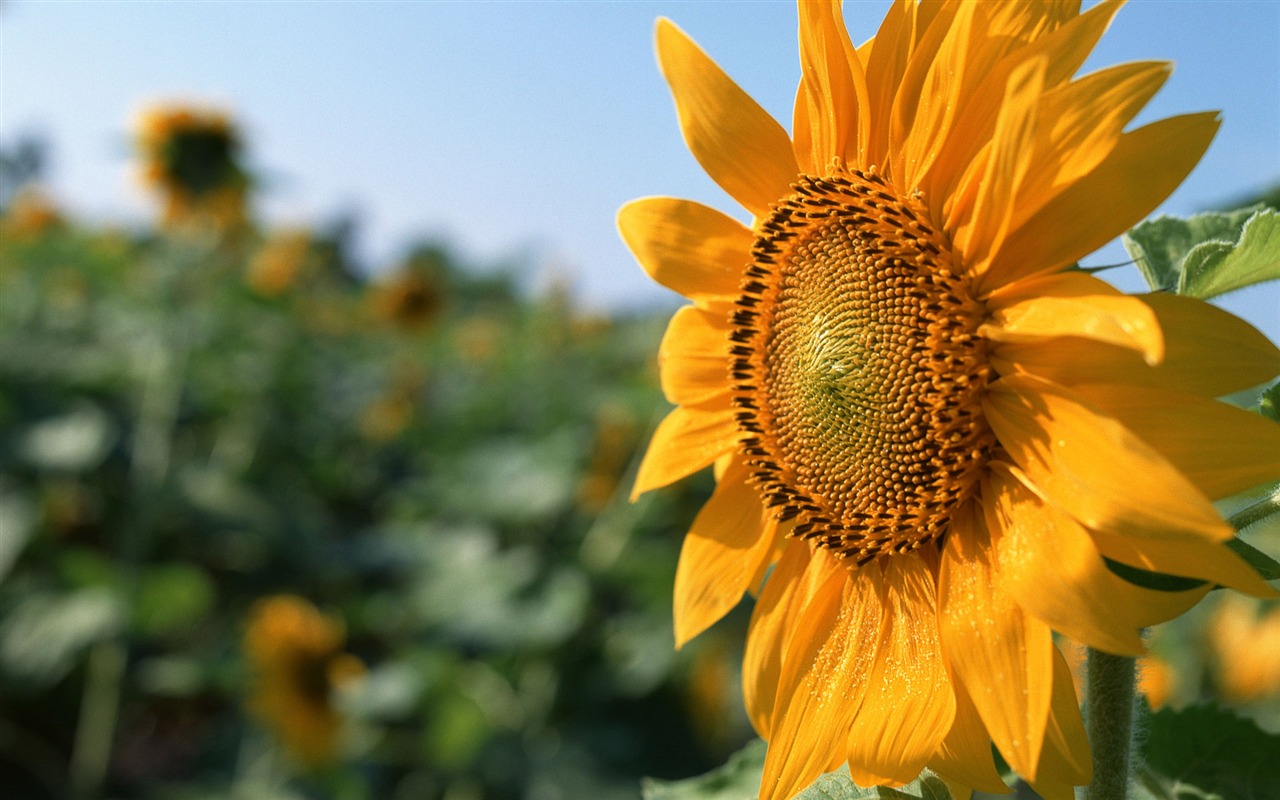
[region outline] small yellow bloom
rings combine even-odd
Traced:
[[[421,401],[421,394],[426,381],[426,372],[419,362],[409,359],[402,359],[394,365],[392,377],[385,391],[362,411],[359,424],[362,434],[371,441],[382,443],[388,442],[401,434],[413,420]]]
[[[1169,663],[1157,657],[1149,655],[1140,659],[1137,664],[1138,674],[1138,689],[1147,699],[1149,706],[1153,709],[1159,709],[1177,694],[1178,686],[1178,676]]]
[[[420,270],[406,269],[379,282],[371,289],[370,302],[375,317],[408,332],[417,332],[425,329],[439,316],[443,305],[443,287],[430,275]]]
[[[1170,72],[1165,62],[1124,64],[1073,78],[1121,4],[1103,1],[1080,14],[1078,3],[894,2],[875,37],[855,47],[836,0],[799,2],[801,79],[790,135],[672,22],[658,21],[657,50],[686,142],[705,170],[752,218],[749,224],[689,200],[647,197],[620,211],[619,231],[649,276],[693,301],[674,315],[660,348],[661,384],[676,408],[657,428],[633,487],[637,495],[714,465],[718,486],[685,538],[674,586],[676,640],[681,645],[758,590],[743,667],[747,711],[769,745],[760,800],[789,799],[821,773],[846,763],[859,785],[902,785],[928,765],[955,785],[1002,791],[990,745],[1045,798],[1067,798],[1091,776],[1091,758],[1069,672],[1052,639],[1054,630],[1107,653],[1141,654],[1141,628],[1182,613],[1206,591],[1155,592],[1121,580],[1103,560],[1211,581],[1263,595],[1275,592],[1222,543],[1234,535],[1211,501],[1280,477],[1280,425],[1213,399],[1280,374],[1280,351],[1244,321],[1194,299],[1159,294],[1132,298],[1071,266],[1152,212],[1196,164],[1219,126],[1214,113],[1189,114],[1128,128]]]
[[[141,169],[143,182],[159,195],[163,204],[162,220],[169,227],[211,226],[219,230],[232,229],[245,223],[248,177],[241,163],[239,135],[225,113],[186,106],[149,108],[141,114],[136,125],[136,142],[142,162]]]
[[[48,231],[64,225],[63,217],[56,206],[45,192],[33,186],[26,186],[19,190],[12,198],[5,212],[0,228],[3,233],[24,240],[36,239]]]
[[[248,709],[277,735],[281,742],[298,761],[310,768],[335,761],[342,719],[333,702],[335,691],[363,674],[363,665],[357,658],[342,651],[345,638],[344,628],[339,621],[323,615],[303,598],[287,595],[278,595],[260,601],[251,612],[243,646],[254,675],[253,691],[248,701]]]
[[[1209,634],[1216,661],[1216,680],[1223,697],[1234,702],[1245,703],[1280,696],[1280,606],[1260,603],[1243,598],[1230,596],[1222,598],[1211,620]]]
[[[597,410],[594,441],[587,466],[578,484],[577,499],[579,508],[588,515],[600,514],[613,498],[619,481],[634,453],[639,433],[637,424],[631,412],[626,407],[615,405],[604,405]]]
[[[701,650],[695,658],[691,666],[686,687],[685,704],[696,735],[704,750],[709,753],[719,753],[730,748],[734,731],[731,703],[733,680],[736,672],[728,645],[721,640]]]
[[[245,280],[253,290],[264,297],[273,297],[281,295],[295,283],[303,271],[310,251],[311,237],[307,230],[285,230],[271,236],[249,262]]]

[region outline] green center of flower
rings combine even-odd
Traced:
[[[967,281],[953,270],[946,241],[932,229],[920,201],[902,197],[876,173],[842,172],[831,178],[803,178],[761,227],[734,320],[733,368],[743,448],[765,501],[785,520],[796,519],[795,532],[863,565],[881,554],[909,551],[944,535],[958,506],[971,497],[994,442],[981,412],[981,394],[990,376],[982,341],[976,333],[985,309],[970,295]]]

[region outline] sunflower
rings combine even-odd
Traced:
[[[800,81],[790,136],[672,22],[657,22],[657,52],[688,147],[710,176],[753,217],[750,226],[692,200],[649,198],[628,203],[619,213],[620,233],[650,277],[694,301],[675,313],[660,347],[661,387],[676,407],[657,428],[636,477],[637,496],[713,465],[718,485],[683,541],[673,603],[677,646],[706,629],[750,592],[758,592],[744,658],[744,694],[752,724],[769,743],[760,798],[789,798],[820,774],[846,763],[860,785],[902,785],[929,766],[957,787],[1002,791],[990,745],[1043,795],[1062,798],[1090,778],[1091,758],[1068,668],[1053,642],[1053,630],[1110,654],[1140,654],[1143,627],[1183,612],[1207,591],[1157,592],[1124,581],[1106,561],[1272,594],[1272,588],[1222,543],[1234,534],[1210,501],[1280,477],[1280,426],[1213,399],[1280,374],[1280,351],[1247,323],[1199,301],[1170,295],[1126,296],[1073,265],[1151,212],[1196,164],[1219,126],[1215,113],[1187,114],[1124,130],[1170,73],[1166,62],[1125,64],[1074,77],[1121,3],[1104,1],[1083,14],[1072,0],[1036,3],[895,2],[872,40],[853,46],[837,0],[799,2]]]
[[[403,331],[413,333],[425,330],[440,317],[444,306],[445,292],[438,275],[409,265],[396,274],[382,280],[371,288],[370,303],[373,314],[379,320],[389,323]]]
[[[315,767],[330,763],[335,759],[342,719],[333,702],[335,691],[363,674],[363,665],[357,658],[342,651],[345,635],[341,623],[325,616],[304,599],[289,595],[276,595],[260,601],[251,612],[243,646],[255,676],[254,690],[248,701],[248,709],[273,731],[293,757],[306,766]]]
[[[178,105],[149,108],[140,115],[136,127],[136,144],[142,159],[142,181],[160,195],[164,205],[162,215],[164,224],[171,227],[208,224],[223,230],[243,225],[246,220],[246,197],[249,186],[248,176],[241,163],[241,145],[239,133],[225,113]]]
[[[246,282],[251,289],[263,297],[279,297],[295,284],[306,270],[311,252],[312,236],[306,229],[285,229],[270,236],[248,263],[245,275]]]

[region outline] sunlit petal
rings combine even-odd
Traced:
[[[798,173],[790,140],[783,128],[730,78],[682,31],[668,20],[659,19],[656,30],[657,49],[660,66],[671,88],[686,143],[705,170],[724,190],[756,216],[766,216],[770,205],[785,194]]]

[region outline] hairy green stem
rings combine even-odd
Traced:
[[[1087,664],[1086,721],[1094,762],[1093,779],[1085,793],[1086,800],[1126,800],[1131,779],[1131,754],[1136,688],[1135,658],[1110,654],[1088,648]]]
[[[1269,495],[1231,515],[1228,520],[1235,530],[1240,531],[1253,525],[1272,515],[1280,514],[1280,489],[1274,491]]]

